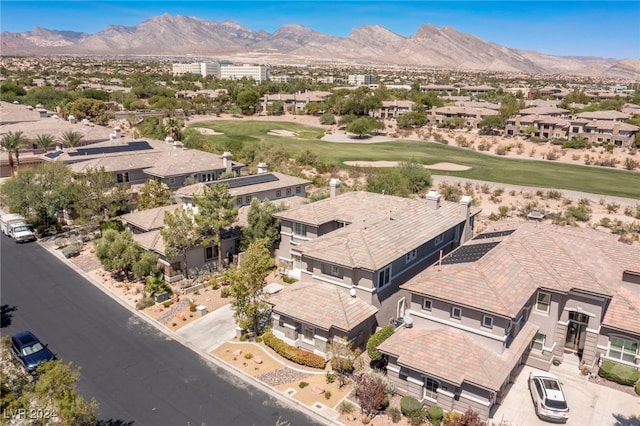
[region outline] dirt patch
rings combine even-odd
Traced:
[[[275,386],[276,389],[286,394],[309,407],[313,407],[318,404],[334,408],[341,402],[344,397],[350,393],[352,389],[352,385],[348,384],[340,388],[337,379],[332,383],[327,383],[327,378],[326,374],[312,375],[300,380]],[[299,387],[301,382],[308,383],[304,388]]]
[[[320,139],[327,142],[340,143],[350,143],[369,144],[387,142],[394,140],[387,136],[368,136],[360,137],[347,133],[343,131],[334,131],[336,132],[328,133]]]
[[[344,163],[349,166],[364,167],[394,167],[398,166],[401,162],[393,161],[348,161]],[[427,165],[423,165],[424,168],[436,170],[455,171],[463,171],[470,170],[470,167],[459,164],[444,162]]]
[[[253,343],[236,343],[228,342],[223,344],[211,352],[211,354],[249,375],[254,377],[284,368],[284,364],[271,357],[264,348],[257,344]]]

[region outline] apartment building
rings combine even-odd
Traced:
[[[333,337],[345,338],[357,345],[363,344],[377,326],[398,322],[405,316],[406,299],[399,285],[472,237],[475,216],[481,211],[471,206],[471,197],[463,197],[460,203],[444,201],[436,191],[429,192],[426,199],[418,200],[365,192],[347,192],[340,195],[338,178],[331,181],[332,197],[275,214],[281,223],[281,240],[275,259],[286,274],[299,278],[300,282],[271,297],[269,302],[273,305],[272,326],[274,334],[288,343],[321,354],[326,354],[327,345]],[[334,327],[328,319],[342,318]]]
[[[548,370],[554,361],[561,362],[567,353],[577,353],[587,368],[605,359],[640,368],[640,251],[635,247],[618,242],[616,236],[587,228],[574,228],[529,222],[496,224],[494,228],[476,236],[432,266],[408,280],[401,288],[408,292],[406,313],[411,319],[411,328],[401,328],[378,348],[388,356],[388,375],[400,393],[411,395],[430,405],[437,404],[446,410],[464,411],[470,407],[487,419],[494,405],[500,403],[517,375],[519,366],[525,364]]]
[[[218,61],[214,61],[210,62],[181,63],[172,63],[172,74],[175,76],[179,76],[189,74],[197,74],[203,77],[211,76],[220,78],[221,68],[225,63]]]
[[[371,85],[376,84],[376,80],[374,75],[370,74],[352,74],[348,76],[347,83],[351,86],[356,86]]]
[[[269,67],[260,65],[242,64],[244,65],[225,65],[220,68],[220,78],[225,79],[236,79],[248,78],[252,79],[256,82],[259,83],[263,81],[269,80]]]

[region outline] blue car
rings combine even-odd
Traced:
[[[37,367],[43,362],[54,360],[55,356],[34,334],[29,331],[24,331],[11,336],[11,348],[13,353],[22,363],[29,373],[35,374]]]

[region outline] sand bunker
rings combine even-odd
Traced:
[[[399,162],[395,161],[348,161],[344,163],[349,166],[368,167],[393,167],[398,166]],[[470,169],[470,167],[453,163],[442,162],[429,165],[424,165],[423,167],[428,169],[450,171],[465,171]]]
[[[268,132],[268,135],[277,136],[284,136],[289,137],[296,136],[296,133],[291,131],[285,130],[272,130]]]
[[[196,129],[202,134],[207,135],[222,135],[225,133],[217,132],[215,130],[208,128],[197,127]]]

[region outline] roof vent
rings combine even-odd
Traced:
[[[413,326],[413,321],[411,316],[410,315],[406,315],[403,317],[403,321],[406,328],[412,328]]]

